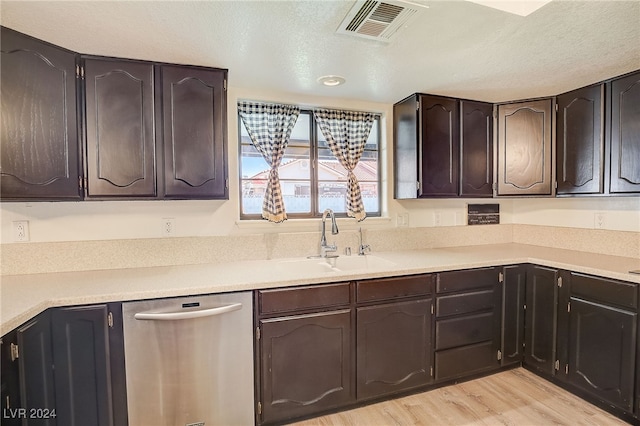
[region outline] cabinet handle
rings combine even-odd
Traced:
[[[173,311],[175,312],[152,311],[136,313],[133,317],[138,320],[181,320],[205,317],[223,314],[229,312],[241,309],[243,304],[239,303],[235,303],[229,305],[192,311]]]

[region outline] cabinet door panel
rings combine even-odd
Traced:
[[[420,99],[421,123],[421,174],[422,178],[420,196],[458,196],[459,168],[459,108],[457,100],[423,95]]]
[[[301,416],[340,406],[354,400],[354,390],[352,385],[351,332],[351,310],[341,310],[332,312],[295,316],[260,321],[261,335],[260,341],[261,359],[263,422],[273,422]]]
[[[497,285],[498,279],[498,272],[496,268],[491,267],[485,268],[472,269],[439,273],[436,280],[436,292],[441,293],[461,291],[488,288],[493,288]]]
[[[550,99],[522,103],[499,105],[498,110],[498,195],[551,195],[551,157],[552,140],[551,127],[552,119],[551,114],[552,108]]]
[[[126,196],[156,196],[155,169],[154,105],[153,64],[95,59],[85,59],[86,111],[86,146],[88,183],[87,194],[91,197]]]
[[[457,318],[441,320],[436,321],[436,326],[435,349],[439,350],[486,341],[493,340],[495,336],[495,314],[492,312],[479,314],[469,315]]]
[[[636,73],[629,76],[615,80],[611,84],[611,173],[610,192],[617,193],[640,192],[640,73]]]
[[[486,310],[495,308],[496,300],[496,296],[494,290],[486,290],[438,297],[436,301],[436,315],[438,318],[446,316],[464,314]]]
[[[88,307],[55,309],[52,313],[52,334],[54,343],[55,381],[57,404],[57,419],[61,424],[74,425],[113,425],[109,361],[108,344],[107,305],[97,305]]]
[[[419,169],[418,171],[420,149],[419,142],[417,106],[419,103],[417,95],[412,95],[404,100],[395,104],[393,108],[393,129],[394,133],[393,146],[394,174],[394,199],[414,199],[418,197],[418,193]]]
[[[18,330],[18,345],[20,352],[19,358],[20,368],[21,407],[29,413],[31,409],[57,410],[56,390],[54,383],[54,363],[52,350],[51,329],[51,322],[49,313],[45,312]],[[23,424],[33,425],[54,426],[58,424],[68,424],[56,418],[30,419]]]
[[[360,308],[357,311],[357,399],[364,399],[391,393],[427,384],[431,381],[431,299],[427,299]]]
[[[481,343],[435,352],[435,380],[440,381],[463,377],[499,366],[493,341],[487,341]]]
[[[557,137],[557,168],[558,194],[578,194],[601,193],[603,189],[603,155],[604,141],[602,128],[603,114],[603,85],[587,87],[558,96]]]
[[[637,314],[574,298],[571,299],[570,340],[569,349],[570,359],[568,380],[577,386],[629,412],[633,411],[634,369],[636,346]]]
[[[165,181],[165,197],[226,198],[226,135],[223,130],[226,117],[226,100],[224,86],[226,72],[222,70],[206,70],[189,67],[169,66],[162,66],[163,110],[164,133]]]
[[[508,365],[514,363],[520,363],[523,358],[524,330],[525,323],[524,312],[526,281],[526,273],[527,267],[522,265],[504,267],[503,295],[502,340],[502,365]]]
[[[534,367],[544,373],[554,375],[554,370],[556,347],[557,299],[557,289],[556,284],[557,270],[535,266],[530,268],[527,275],[526,290],[525,341],[525,364]]]
[[[461,195],[475,197],[482,196],[491,197],[493,193],[493,105],[485,103],[468,101],[461,101],[462,129],[460,143],[461,159]]]
[[[79,184],[80,172],[79,149],[77,133],[76,69],[76,54],[3,27],[1,35],[1,120],[1,147],[2,151],[0,171],[2,199],[81,199],[81,193]]]

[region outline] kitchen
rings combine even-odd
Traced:
[[[503,26],[503,34],[490,34],[477,49],[494,61],[507,54],[495,38],[515,37],[517,27],[535,19],[519,42],[541,27],[563,39],[566,64],[557,57],[563,54],[535,45],[537,54],[522,52],[508,64],[482,71],[493,77],[475,77],[483,62],[475,56],[474,66],[465,66],[460,57],[473,54],[468,47],[453,55],[450,49],[472,42],[453,39],[451,47],[438,38],[444,47],[432,56],[437,66],[420,62],[421,76],[411,75],[412,65],[404,60],[419,47],[410,41],[419,35],[421,25],[414,25],[401,31],[390,45],[334,35],[335,29],[351,7],[351,2],[323,6],[318,2],[272,3],[210,3],[164,4],[151,8],[152,3],[43,3],[2,2],[2,25],[81,53],[228,68],[227,120],[229,200],[116,201],[43,203],[35,202],[2,203],[2,272],[3,276],[108,270],[183,265],[223,264],[234,261],[258,261],[318,254],[320,219],[289,220],[281,224],[239,220],[239,180],[237,100],[247,99],[372,111],[383,114],[383,209],[384,215],[357,223],[352,219],[338,219],[340,234],[331,237],[341,249],[358,247],[358,228],[363,227],[365,242],[372,247],[372,254],[395,251],[515,243],[640,259],[640,197],[493,198],[500,206],[500,225],[464,226],[468,199],[393,200],[392,120],[394,103],[415,92],[429,93],[498,102],[555,95],[639,69],[637,4],[630,2],[612,6],[552,2],[525,19],[460,1],[452,5],[435,3],[423,13],[437,13],[438,19],[428,24],[443,32],[454,17],[463,16],[467,25],[488,22],[477,31]],[[257,27],[268,12],[278,27],[290,26],[302,39],[283,36],[272,41],[248,30],[243,39],[233,28]],[[298,56],[292,53],[277,61],[260,53],[286,46],[284,51],[303,52],[317,35],[309,32],[320,20],[328,43]],[[360,61],[392,54],[389,68],[378,66],[332,69],[352,55]],[[322,74],[348,72],[346,85],[330,88],[323,88],[314,81]],[[114,270],[113,279],[91,302],[112,302],[122,287]],[[189,284],[177,290],[174,284],[160,280],[154,288],[160,298],[173,288],[174,295],[189,295]],[[19,221],[28,221],[29,242],[16,242],[13,227]],[[275,69],[280,77],[272,81],[266,66],[246,65],[251,54]],[[309,60],[342,43],[347,46],[331,59]],[[14,327],[29,319],[20,312],[11,317]],[[285,271],[281,282],[296,281],[295,271]],[[164,219],[172,219],[172,234],[163,234]],[[153,296],[141,291],[127,296],[128,300]],[[565,26],[575,32],[557,34],[550,30]],[[355,81],[366,81],[372,88],[368,91]],[[9,307],[3,293],[3,312],[11,312]],[[291,87],[292,69],[296,76],[296,87]],[[633,282],[629,274],[615,277]],[[220,27],[220,32],[209,33],[211,27]],[[583,34],[590,34],[589,42],[583,42]],[[560,20],[560,16],[571,16],[569,22]],[[251,53],[247,49],[252,45],[259,47]],[[78,296],[84,296],[81,284]]]

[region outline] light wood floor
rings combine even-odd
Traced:
[[[296,423],[295,426],[348,426],[403,426],[422,425],[426,426],[465,425],[512,425],[517,426],[536,425],[626,425],[628,424],[522,368],[518,368],[475,380],[397,399]]]

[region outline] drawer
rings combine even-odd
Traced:
[[[444,272],[437,275],[436,292],[441,293],[461,291],[469,290],[492,287],[498,284],[498,274],[496,268],[484,268],[468,270]]]
[[[442,296],[437,297],[436,302],[436,316],[439,317],[476,312],[486,310],[493,309],[496,304],[496,295],[494,290],[486,290],[467,293]]]
[[[491,312],[450,319],[436,320],[436,339],[435,350],[440,350],[492,340],[497,332],[495,326],[495,315]]]
[[[570,275],[570,290],[571,296],[598,301],[605,303],[633,309],[638,309],[638,285],[634,283],[630,283],[585,275],[573,272]]]
[[[358,303],[373,301],[416,296],[427,295],[432,293],[433,274],[427,274],[421,275],[370,280],[357,282],[356,299]]]
[[[497,351],[492,341],[477,344],[441,351],[435,353],[435,379],[438,381],[457,378],[490,369],[499,367],[499,363],[497,359]]]
[[[343,283],[320,285],[263,290],[258,290],[258,296],[259,312],[264,315],[270,314],[338,307],[350,304],[351,300],[350,283],[347,282]]]

